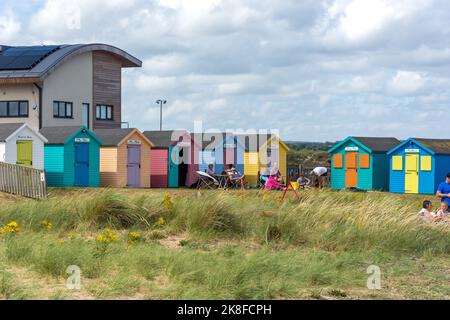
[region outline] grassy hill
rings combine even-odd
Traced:
[[[215,191],[201,192],[189,190],[96,190],[64,190],[52,189],[48,200],[38,202],[10,197],[0,209],[0,293],[0,297],[8,299],[48,298],[57,299],[108,299],[113,298],[148,299],[168,298],[173,299],[382,299],[399,298],[450,299],[450,273],[446,266],[450,255],[450,232],[446,225],[429,226],[418,223],[417,214],[424,196],[396,195],[375,192],[363,193],[335,192],[327,190],[302,192],[300,201],[290,197],[284,204],[280,204],[280,192],[234,191]],[[67,268],[71,264],[81,268],[81,291],[66,289]],[[380,266],[382,276],[380,290],[369,290],[366,285],[368,277],[367,268],[372,265]]]

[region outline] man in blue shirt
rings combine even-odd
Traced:
[[[450,173],[448,173],[446,177],[446,178],[445,182],[442,182],[438,187],[436,195],[443,201],[447,202],[450,206]]]

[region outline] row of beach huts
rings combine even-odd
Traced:
[[[0,124],[0,161],[45,170],[47,185],[53,187],[98,187],[173,188],[194,185],[198,178],[196,171],[205,171],[211,163],[215,173],[221,174],[227,165],[233,164],[237,170],[245,174],[247,184],[257,184],[259,174],[276,165],[283,176],[287,174],[287,154],[288,148],[277,135],[269,134],[240,135],[227,133],[190,133],[184,130],[174,131],[146,131],[142,132],[137,129],[97,129],[93,131],[83,126],[73,126],[45,127],[38,131],[26,123]]]
[[[361,137],[349,137],[334,145],[329,151],[331,158],[331,188],[337,190],[348,188],[356,188],[364,190],[373,190],[388,191],[394,193],[423,194],[434,194],[439,184],[445,180],[446,175],[450,170],[450,140],[442,139],[411,138],[401,141],[395,138]]]

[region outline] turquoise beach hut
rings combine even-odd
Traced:
[[[387,137],[349,137],[335,145],[329,151],[331,158],[331,185],[332,189],[337,190],[354,187],[364,190],[376,190],[389,191],[389,157],[386,153],[401,142],[395,138]]]
[[[85,127],[46,127],[40,130],[40,133],[48,139],[48,143],[44,147],[44,166],[46,173],[48,186],[57,187],[99,187],[100,183],[100,172],[99,168],[100,162],[100,147],[103,143],[94,133]]]

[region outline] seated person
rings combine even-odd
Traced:
[[[269,178],[270,177],[270,173],[267,167],[262,174],[259,172],[258,171],[258,176],[261,183],[265,185],[265,184]]]
[[[268,190],[283,190],[283,186],[272,176],[270,176],[265,184],[265,189]]]
[[[436,213],[434,217],[433,221],[442,221],[447,219],[449,215],[448,208],[448,204],[446,201],[442,201],[439,209]]]
[[[419,218],[420,222],[424,223],[427,222],[433,222],[436,216],[437,215],[433,212],[431,212],[432,206],[432,205],[431,201],[427,200],[426,199],[423,203],[423,207],[419,213]]]
[[[204,171],[208,174],[212,176],[215,175],[214,169],[214,165],[213,164],[209,164],[207,169]]]
[[[229,164],[228,167],[228,169],[226,169],[226,172],[230,181],[230,182],[234,182],[238,185],[240,185],[241,189],[244,189],[244,175],[242,174],[238,171],[237,170],[233,164]]]
[[[311,180],[307,178],[303,175],[300,175],[298,179],[297,178],[297,182],[300,188],[304,188],[302,189],[308,188],[311,182]]]

